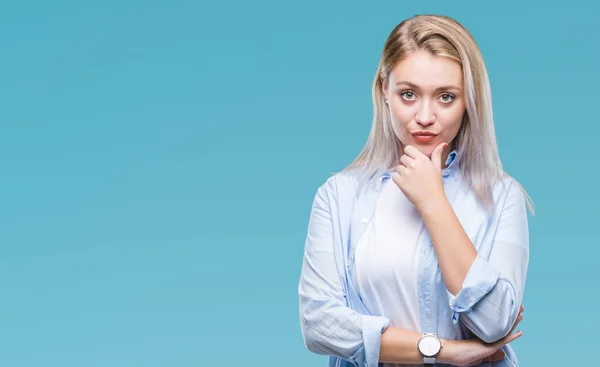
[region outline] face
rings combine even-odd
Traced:
[[[412,145],[430,158],[433,151],[440,143],[445,142],[451,146],[444,150],[442,165],[453,146],[452,142],[459,131],[465,110],[465,102],[463,94],[463,79],[461,65],[455,61],[445,57],[433,56],[426,52],[417,52],[412,54],[395,67],[389,75],[388,82],[383,84],[383,92],[388,101],[394,132],[403,145]]]

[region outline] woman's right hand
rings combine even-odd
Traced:
[[[486,343],[478,338],[457,341],[451,340],[446,340],[443,350],[446,349],[447,354],[450,364],[462,367],[467,367],[476,366],[484,362],[491,362],[503,360],[506,354],[500,348],[522,336],[522,330],[512,334],[516,327],[523,318],[524,307],[521,306],[520,312],[513,326],[507,336],[493,343]]]

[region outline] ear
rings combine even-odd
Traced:
[[[381,83],[383,96],[387,99],[387,83],[384,77],[380,74]]]

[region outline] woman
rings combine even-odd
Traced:
[[[301,327],[306,346],[312,352],[329,355],[329,366],[427,365],[452,366],[519,366],[514,351],[508,344],[522,335],[521,331],[513,332],[523,316],[522,300],[529,258],[529,240],[526,204],[534,212],[529,198],[519,183],[504,172],[498,155],[493,123],[489,81],[481,53],[469,32],[453,19],[442,16],[421,15],[401,22],[391,33],[385,44],[373,85],[374,120],[366,145],[356,159],[345,169],[329,178],[316,192],[310,217],[299,289]]]

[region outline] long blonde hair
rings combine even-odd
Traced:
[[[466,104],[466,109],[460,129],[451,146],[458,151],[460,172],[465,182],[475,193],[489,211],[493,206],[493,185],[507,175],[504,171],[499,156],[493,122],[491,89],[487,72],[481,52],[471,34],[459,23],[450,17],[434,15],[417,15],[398,24],[390,34],[385,43],[372,87],[374,114],[371,130],[366,143],[359,155],[342,172],[359,171],[362,182],[399,164],[404,147],[393,131],[389,110],[385,103],[382,88],[384,80],[388,81],[391,70],[413,52],[424,51],[436,56],[447,57],[458,62],[462,66]],[[533,202],[521,184],[516,182],[522,191],[530,212],[534,213]]]

